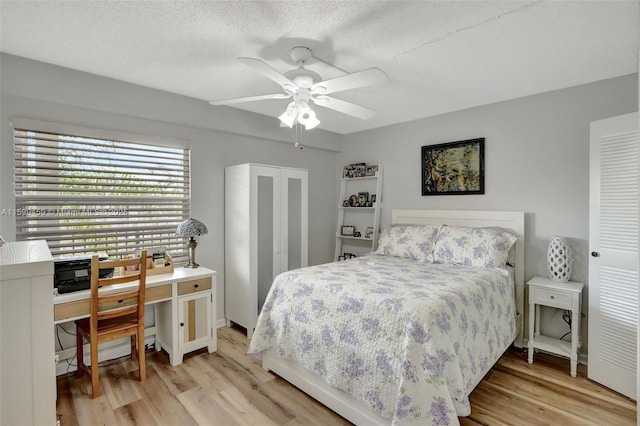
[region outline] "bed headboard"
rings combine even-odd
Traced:
[[[518,237],[509,259],[513,263],[515,270],[516,304],[518,316],[517,325],[518,334],[514,343],[518,347],[523,347],[523,329],[525,293],[524,280],[525,275],[524,266],[524,241],[525,235],[524,212],[498,211],[467,211],[445,210],[416,210],[392,209],[391,224],[400,224],[445,225],[476,227],[485,227],[496,226],[511,230]]]

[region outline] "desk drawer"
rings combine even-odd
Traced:
[[[212,277],[202,278],[202,279],[180,282],[178,284],[178,296],[180,296],[198,292],[202,291],[211,290],[212,286]]]
[[[565,292],[557,290],[537,288],[536,287],[534,297],[534,303],[546,306],[558,308],[571,310],[572,306],[572,296],[570,292]]]
[[[87,316],[90,314],[90,299],[85,299],[54,305],[54,321],[58,322],[72,318]],[[167,284],[161,286],[146,288],[145,303],[152,303],[161,300],[170,299],[172,295],[171,288],[171,284]],[[130,303],[127,304],[133,303],[133,299],[131,299]]]

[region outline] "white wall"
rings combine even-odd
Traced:
[[[303,136],[304,150],[293,148],[293,130],[287,131],[280,128],[276,119],[225,107],[212,107],[206,102],[9,55],[2,54],[0,76],[0,210],[14,208],[13,181],[13,145],[11,121],[15,116],[87,127],[174,138],[192,149],[192,216],[204,222],[210,233],[199,240],[196,260],[202,265],[218,271],[217,316],[220,321],[224,316],[224,166],[248,162],[303,168],[309,169],[309,264],[325,263],[332,260],[333,254],[337,191],[337,178],[326,171],[335,169],[341,136],[330,132],[315,130]],[[0,233],[9,241],[15,240],[15,217],[0,215]]]
[[[536,275],[546,276],[546,252],[550,236],[561,235],[571,238],[574,244],[574,280],[588,283],[588,241],[589,123],[594,120],[636,111],[638,107],[638,74],[480,107],[345,136],[341,162],[337,167],[354,162],[381,163],[385,166],[381,227],[389,226],[391,208],[483,210],[513,210],[526,212],[526,280]],[[474,138],[485,137],[485,195],[422,196],[420,184],[421,168],[421,146]],[[543,317],[543,327],[558,337],[568,329],[557,310],[548,310]],[[587,329],[583,328],[581,334],[586,347]],[[588,288],[582,305],[586,313]],[[581,324],[586,327],[586,319]]]

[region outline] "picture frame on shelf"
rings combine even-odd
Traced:
[[[343,207],[350,207],[350,201],[347,199],[348,200],[344,200],[342,204]]]
[[[359,192],[358,195],[358,199],[357,204],[358,202],[358,207],[366,207],[368,202],[369,202],[369,193],[367,192]]]
[[[366,163],[353,163],[344,167],[343,174],[343,178],[347,178],[347,179],[364,177],[366,172]]]
[[[345,225],[341,226],[341,236],[354,236],[356,231],[355,230],[355,226],[349,225]]]
[[[355,195],[351,195],[349,198],[349,207],[357,207],[358,203],[358,197]]]
[[[366,230],[364,238],[369,239],[373,238],[374,228],[372,227],[367,227]]]
[[[357,238],[360,238],[361,237],[361,233],[358,231],[356,231],[353,236]]]
[[[372,194],[371,196],[371,200],[370,200],[372,204],[375,204],[376,202],[376,194]]]
[[[365,175],[367,177],[373,177],[377,175],[378,169],[378,165],[368,165],[366,166]]]

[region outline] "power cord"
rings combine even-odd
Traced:
[[[76,367],[77,370],[77,363],[74,364],[73,362],[76,357],[77,354],[74,354],[71,359],[67,359],[65,360],[67,363],[68,364],[67,369],[67,373],[69,373],[71,367]]]
[[[568,326],[569,327],[569,331],[560,337],[560,340],[565,339],[563,338],[571,334],[572,324],[571,313],[569,310],[565,310],[564,312],[563,310],[562,318]]]
[[[59,331],[60,330],[64,331],[67,334],[75,337],[77,335],[76,334],[69,331],[61,324],[56,324],[56,337],[61,351],[65,350],[61,342]],[[64,359],[67,364],[67,373],[68,373],[71,367],[77,367],[77,365],[73,363],[74,359],[76,358],[76,354],[75,354],[69,359]]]

